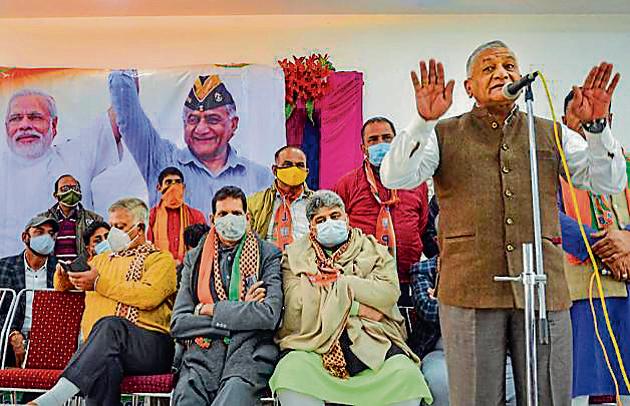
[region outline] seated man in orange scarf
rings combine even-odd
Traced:
[[[250,217],[247,213],[247,200],[242,190],[233,186],[225,186],[218,191],[212,200],[213,226],[208,233],[185,258],[181,281],[171,321],[171,335],[186,347],[182,359],[178,382],[174,392],[174,405],[251,405],[256,404],[274,369],[279,351],[273,339],[274,333],[280,321],[283,299],[280,265],[281,253],[273,244],[261,240],[249,227]]]
[[[202,212],[189,206],[184,203],[184,194],[185,188],[184,177],[181,171],[174,167],[167,167],[159,174],[157,189],[161,194],[161,200],[156,206],[151,208],[149,217],[148,240],[153,242],[157,248],[171,253],[178,264],[182,263],[185,252],[185,247],[183,234],[186,227],[193,224],[206,224],[205,216]]]

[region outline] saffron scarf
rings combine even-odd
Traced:
[[[183,235],[185,228],[189,225],[191,216],[188,208],[183,202],[183,184],[172,184],[163,195],[160,202],[157,207],[156,212],[156,217],[153,229],[154,243],[159,250],[170,252],[170,239],[168,233],[168,209],[178,210],[180,219],[178,232],[179,236],[179,241],[177,253],[172,253],[175,258],[178,262],[182,262],[185,252],[184,239]]]
[[[278,189],[281,201],[275,215],[273,227],[273,236],[275,245],[284,253],[285,247],[293,242],[293,229],[291,212],[290,208],[292,203],[298,199],[302,192],[291,194],[285,194]]]
[[[377,218],[376,227],[376,234],[375,236],[378,242],[388,247],[390,252],[395,259],[396,257],[396,239],[393,221],[391,215],[391,207],[397,204],[400,200],[398,196],[397,190],[391,190],[390,198],[384,202],[379,195],[375,176],[371,165],[366,158],[364,161],[364,167],[370,190],[375,199],[380,206],[380,210]]]
[[[245,282],[248,278],[259,274],[260,258],[259,244],[253,232],[249,230],[239,243],[232,268],[229,290],[227,293],[222,280],[218,256],[219,242],[215,227],[212,227],[205,241],[201,255],[197,288],[197,295],[200,303],[213,305],[214,301],[209,284],[212,282],[219,301],[225,300],[236,301],[243,301],[246,295]]]
[[[249,230],[239,243],[232,267],[229,288],[226,292],[221,275],[218,252],[219,248],[219,241],[214,227],[212,227],[208,234],[202,250],[197,287],[197,294],[200,304],[215,304],[209,284],[213,283],[215,292],[219,301],[244,301],[247,292],[245,284],[248,278],[254,275],[258,276],[259,272],[260,255],[259,246],[254,233]],[[200,348],[205,349],[210,348],[212,340],[205,337],[197,337],[193,340]],[[227,336],[224,341],[227,346],[230,340]]]

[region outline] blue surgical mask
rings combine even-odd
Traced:
[[[246,232],[247,224],[247,220],[245,215],[239,215],[229,214],[222,217],[215,218],[214,222],[217,233],[225,240],[230,241],[236,241],[241,239]]]
[[[107,240],[103,240],[94,247],[95,254],[98,255],[105,252],[110,251],[111,251],[111,249]]]
[[[391,145],[388,143],[381,143],[379,144],[372,145],[368,147],[368,158],[371,164],[378,167],[380,166],[385,156],[390,149]]]
[[[324,222],[316,225],[317,232],[316,239],[325,247],[330,248],[341,244],[347,241],[349,232],[347,224],[345,220],[337,220],[329,219]]]
[[[30,249],[36,253],[42,256],[48,256],[54,251],[55,241],[52,236],[48,234],[43,234],[45,235],[40,235],[35,237],[31,237],[29,244]]]

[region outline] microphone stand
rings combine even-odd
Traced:
[[[539,344],[546,345],[549,341],[549,333],[546,306],[546,284],[547,278],[544,272],[543,259],[540,208],[538,181],[538,170],[536,148],[536,134],[534,122],[533,105],[534,98],[530,82],[525,91],[528,124],[531,180],[534,237],[533,247],[531,242],[523,243],[523,273],[516,277],[495,276],[494,280],[500,282],[518,282],[523,284],[524,294],[524,305],[526,350],[527,406],[538,406],[537,363],[536,320],[535,293],[537,293],[538,305],[538,322]]]

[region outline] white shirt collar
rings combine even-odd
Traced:
[[[24,260],[25,270],[28,271],[37,273],[45,270],[47,266],[47,263],[48,257],[43,264],[40,268],[36,270],[30,267],[28,264],[26,256],[26,250],[24,253]]]

